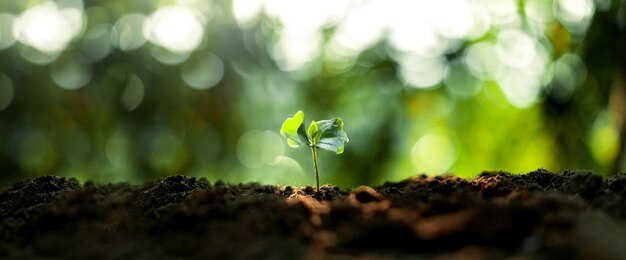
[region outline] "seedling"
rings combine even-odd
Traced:
[[[281,134],[287,138],[288,145],[293,148],[297,148],[303,145],[310,147],[312,154],[316,177],[316,190],[319,191],[319,175],[317,157],[317,149],[319,148],[339,154],[343,153],[344,149],[344,143],[349,141],[346,132],[343,131],[344,124],[341,118],[336,118],[327,120],[315,121],[311,122],[307,130],[305,130],[304,121],[304,113],[299,111],[292,117],[286,119],[281,128]]]

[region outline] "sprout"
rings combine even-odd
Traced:
[[[316,187],[319,192],[319,175],[317,159],[317,148],[319,148],[341,154],[344,150],[344,143],[348,142],[349,140],[345,131],[343,131],[344,124],[341,118],[336,118],[327,120],[315,121],[311,122],[307,130],[305,130],[304,121],[304,113],[299,111],[292,117],[286,119],[281,128],[281,134],[287,138],[288,145],[293,148],[297,148],[304,144],[311,148],[316,177]]]

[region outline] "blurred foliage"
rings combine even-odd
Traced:
[[[160,176],[183,174],[233,182],[257,181],[265,183],[293,185],[312,185],[315,179],[308,154],[289,150],[278,134],[282,120],[301,108],[313,118],[342,117],[351,140],[341,157],[320,153],[322,182],[348,186],[398,180],[419,173],[438,174],[452,172],[460,176],[473,176],[484,170],[504,170],[521,173],[541,167],[556,171],[572,168],[585,168],[608,174],[623,170],[626,102],[625,5],[618,0],[444,0],[440,1],[326,0],[243,0],[223,1],[193,0],[131,1],[127,0],[0,1],[0,183],[43,174],[55,174],[105,182],[124,181],[137,182]]]

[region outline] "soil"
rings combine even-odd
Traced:
[[[336,258],[343,259],[361,258],[365,259],[392,258],[499,259],[503,258],[534,259],[626,259],[626,174],[605,178],[588,171],[566,172],[559,174],[538,170],[524,175],[514,175],[503,172],[486,172],[473,179],[463,179],[452,176],[431,177],[418,176],[399,182],[373,187],[362,186],[350,191],[326,185],[318,193],[311,187],[268,186],[252,183],[232,185],[184,176],[173,176],[140,185],[117,184],[99,185],[89,182],[82,184],[73,179],[50,176],[44,176],[19,182],[0,190],[0,258],[68,258],[125,259],[146,258],[271,259],[299,258],[314,259]]]

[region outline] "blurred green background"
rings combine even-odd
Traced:
[[[305,121],[342,117],[350,140],[343,155],[320,151],[321,182],[349,187],[398,180],[420,173],[439,174],[450,172],[467,178],[486,170],[505,170],[520,174],[542,167],[550,170],[589,169],[608,175],[624,169],[624,114],[626,110],[626,52],[624,3],[616,0],[440,0],[436,1],[388,0],[212,0],[110,0],[10,1],[0,1],[0,184],[47,173],[105,182],[129,181],[135,183],[158,177],[182,174],[232,182],[258,181],[267,184],[314,185],[313,167],[308,149],[290,149],[278,132],[283,121],[300,109],[306,113]]]

